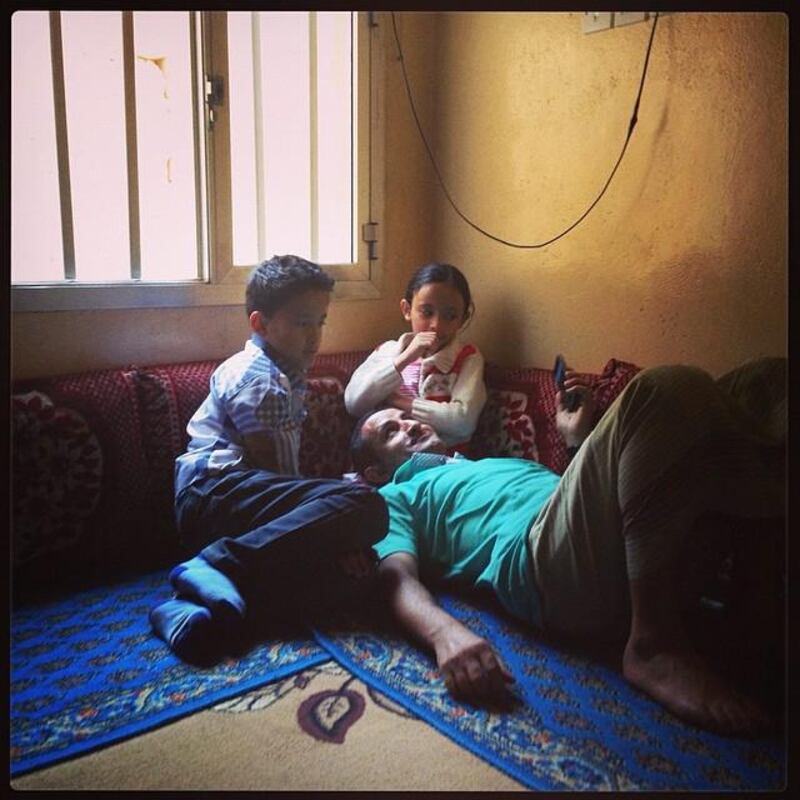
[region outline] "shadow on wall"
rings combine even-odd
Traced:
[[[510,303],[501,298],[496,298],[494,302],[481,307],[480,314],[480,348],[487,360],[508,365],[527,366],[515,360],[514,356],[519,356],[519,348],[525,340],[537,340],[537,325],[524,315],[516,303]],[[463,334],[465,341],[475,341],[478,337],[478,331],[470,325]],[[500,360],[488,357],[488,353],[502,353]]]

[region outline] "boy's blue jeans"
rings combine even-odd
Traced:
[[[210,476],[188,486],[176,498],[175,506],[179,533],[184,543],[233,581],[250,607],[283,614],[287,611],[315,613],[320,609],[345,604],[364,594],[368,582],[347,578],[336,566],[336,556],[342,553],[367,548],[384,537],[388,526],[388,515],[383,498],[370,487],[340,480],[307,479],[250,469]]]

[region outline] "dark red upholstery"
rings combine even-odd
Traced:
[[[477,458],[502,455],[530,458],[539,462],[559,473],[563,472],[567,462],[565,445],[555,426],[556,390],[550,369],[538,368],[504,368],[490,363],[486,365],[485,375],[489,396],[470,449],[470,455]],[[583,373],[593,390],[596,402],[596,416],[597,420],[640,368],[630,363],[611,359],[599,375]]]
[[[201,361],[152,366],[134,366],[19,382],[13,388],[12,406],[13,462],[12,470],[14,591],[16,597],[29,598],[53,589],[109,581],[117,575],[165,566],[183,555],[177,539],[172,509],[174,460],[187,446],[186,424],[207,394],[210,376],[220,361]],[[469,452],[473,457],[512,456],[536,459],[560,473],[567,457],[554,425],[555,391],[549,369],[510,369],[488,364],[485,375],[490,394]],[[368,350],[319,356],[309,375],[308,411],[299,458],[304,475],[336,477],[348,469],[348,443],[355,420],[344,410],[343,391],[354,368],[364,360]],[[599,416],[639,369],[632,364],[610,360],[601,374],[588,377],[596,390]]]

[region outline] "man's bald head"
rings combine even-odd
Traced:
[[[357,425],[351,443],[351,452],[354,468],[369,482],[375,485],[381,485],[389,481],[397,468],[416,452],[446,453],[447,448],[431,426],[413,419],[409,413],[395,408],[386,408],[374,412],[362,418]]]

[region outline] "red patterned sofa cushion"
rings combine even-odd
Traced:
[[[83,416],[73,409],[55,406],[48,396],[37,390],[12,396],[15,440],[18,454],[14,472],[14,514],[15,524],[14,559],[19,565],[31,561],[47,550],[62,550],[73,545],[81,539],[84,524],[99,504],[104,473],[103,449]]]
[[[14,386],[12,400],[13,463],[12,468],[14,597],[32,596],[70,582],[80,584],[109,580],[117,573],[150,569],[170,563],[181,556],[173,518],[174,459],[187,447],[187,423],[208,393],[210,377],[220,360],[191,362],[107,370],[19,382]],[[535,459],[560,472],[566,464],[565,448],[554,426],[555,390],[549,369],[508,369],[487,363],[486,374],[489,396],[468,454],[473,457],[512,456]],[[339,477],[348,469],[348,443],[356,420],[347,414],[342,395],[352,372],[367,356],[369,350],[318,356],[310,372],[307,409],[300,454],[301,472],[312,477]],[[638,370],[635,365],[611,359],[600,375],[587,376],[596,393],[598,418]]]
[[[147,506],[142,501],[147,485],[147,471],[135,390],[128,370],[105,370],[17,383],[12,396],[12,502],[13,514],[12,557],[15,568],[15,585],[44,588],[76,575],[88,579],[102,579],[106,570],[131,561],[131,553],[140,552],[134,544],[140,542],[150,522]]]
[[[367,356],[369,351],[355,351],[350,353],[319,355],[309,373],[309,391],[306,398],[307,415],[304,424],[300,452],[300,474],[311,477],[340,477],[349,469],[349,441],[356,420],[347,413],[343,400],[344,389],[353,371]]]
[[[550,369],[536,368],[505,368],[487,362],[485,375],[488,391],[487,403],[482,413],[468,454],[474,458],[504,456],[531,458],[560,473],[565,469],[567,462],[565,445],[555,426],[556,390]],[[600,374],[583,374],[595,392],[597,421],[613,400],[640,368],[630,363],[611,359]]]
[[[168,477],[170,502],[175,458],[184,451],[188,443],[186,428],[189,420],[208,394],[210,377],[221,361],[200,361],[137,368],[135,376],[135,383],[142,414],[144,447],[151,470],[151,485],[163,494],[164,478]],[[309,374],[309,390],[306,401],[308,412],[304,425],[300,457],[301,473],[311,477],[340,477],[346,466],[348,444],[353,421],[346,412],[343,400],[344,387],[356,366],[365,358],[367,353],[359,352],[318,356]]]
[[[538,396],[536,388],[531,382],[505,380],[500,369],[487,364],[487,400],[471,442],[464,450],[465,454],[472,458],[497,457],[515,457],[541,461],[533,419],[535,415],[534,405]]]
[[[177,456],[184,452],[188,443],[187,423],[208,393],[210,376],[220,361],[200,361],[136,368],[133,374],[141,418],[143,447],[148,465],[148,501],[154,510],[154,534],[161,540],[176,541],[174,522],[174,467]]]
[[[209,392],[209,380],[220,361],[200,361],[136,368],[134,379],[142,417],[143,437],[148,464],[159,469],[168,468],[171,481],[175,458],[185,451],[188,442],[187,423]]]

